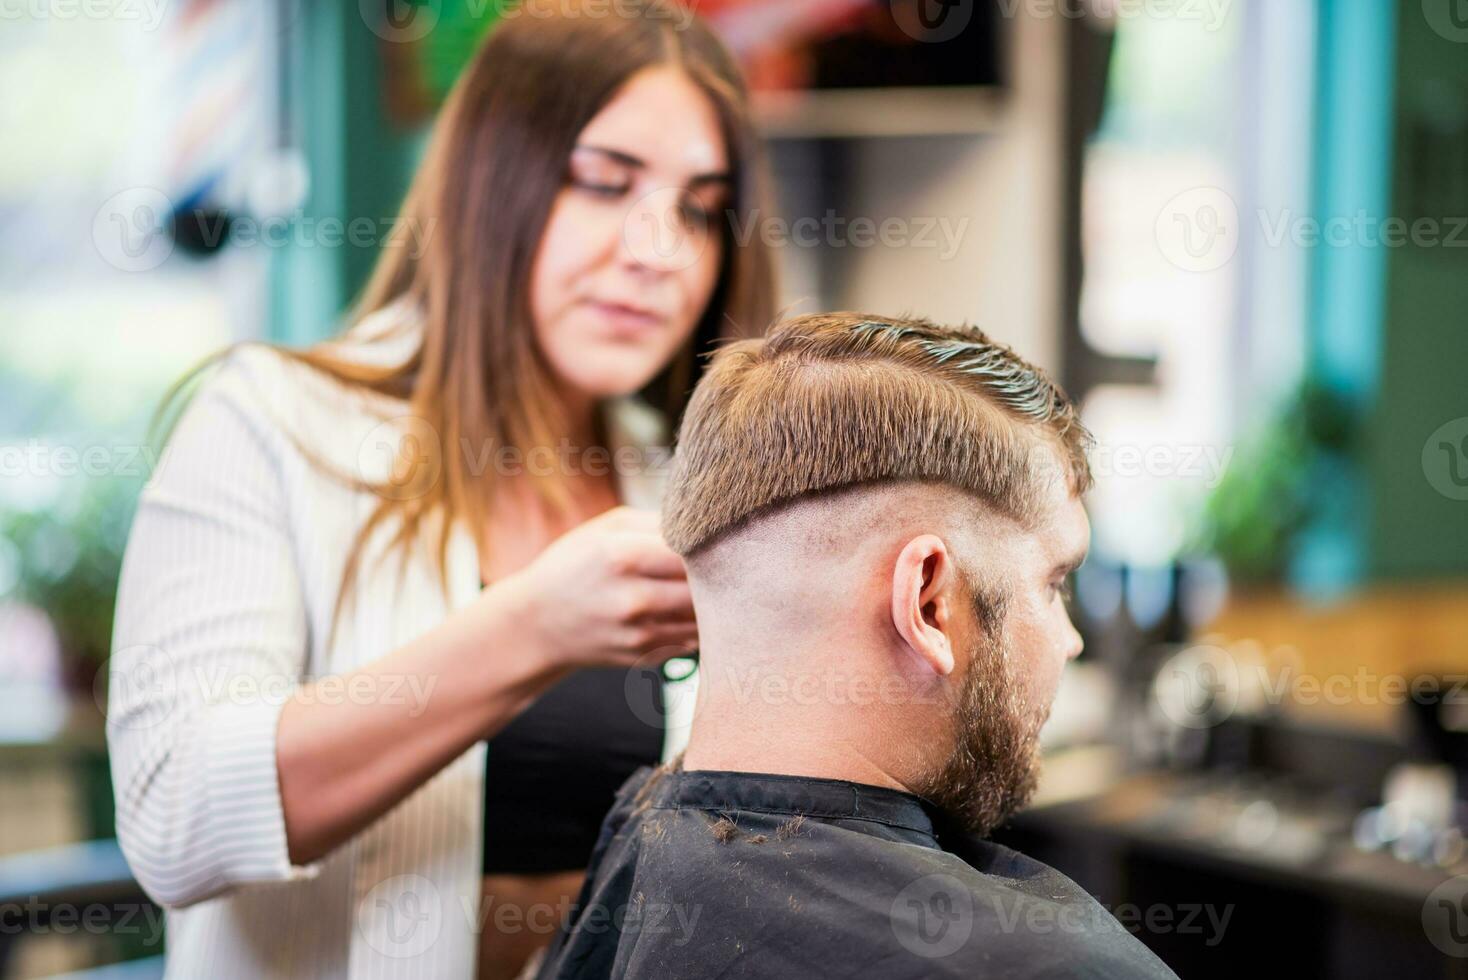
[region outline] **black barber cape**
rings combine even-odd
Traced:
[[[580,897],[541,963],[538,980],[569,978],[1040,977],[1175,978],[1174,974],[1080,887],[1055,870],[1008,848],[941,829],[943,819],[913,794],[840,780],[711,771],[665,771],[642,767],[625,783],[604,823]]]

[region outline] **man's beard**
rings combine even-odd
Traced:
[[[954,746],[948,757],[922,789],[921,794],[966,832],[983,837],[990,833],[1027,802],[1036,788],[1040,766],[1038,734],[1049,713],[1048,706],[1029,704],[1013,675],[1012,660],[1001,628],[982,630],[971,652],[970,668],[957,694],[953,708]],[[993,626],[993,619],[982,619],[985,624]]]

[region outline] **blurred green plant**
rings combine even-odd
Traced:
[[[54,627],[69,669],[85,671],[104,662],[110,650],[114,608],[123,553],[141,486],[137,479],[109,476],[80,479],[43,506],[0,508],[0,546],[8,543],[9,585],[6,596],[32,605],[46,612]]]
[[[1234,580],[1246,583],[1274,583],[1283,581],[1302,539],[1321,514],[1320,500],[1332,492],[1332,485],[1347,476],[1357,463],[1361,434],[1359,414],[1348,398],[1317,380],[1307,379],[1250,435],[1243,440],[1224,477],[1205,502],[1197,545],[1220,558]]]

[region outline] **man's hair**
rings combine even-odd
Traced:
[[[876,317],[852,312],[801,316],[775,325],[765,337],[734,342],[719,349],[695,390],[679,430],[678,446],[663,507],[663,533],[670,547],[685,558],[761,514],[807,496],[880,482],[921,481],[952,487],[1026,526],[1033,522],[1049,481],[1063,478],[1072,494],[1082,493],[1092,482],[1086,453],[1091,441],[1068,397],[1041,371],[974,327],[944,327],[921,319]]]

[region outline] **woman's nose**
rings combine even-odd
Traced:
[[[687,191],[677,187],[666,187],[652,191],[635,201],[627,213],[622,230],[622,255],[625,261],[642,269],[665,273],[683,271],[698,262],[708,244],[708,236],[688,219]]]

